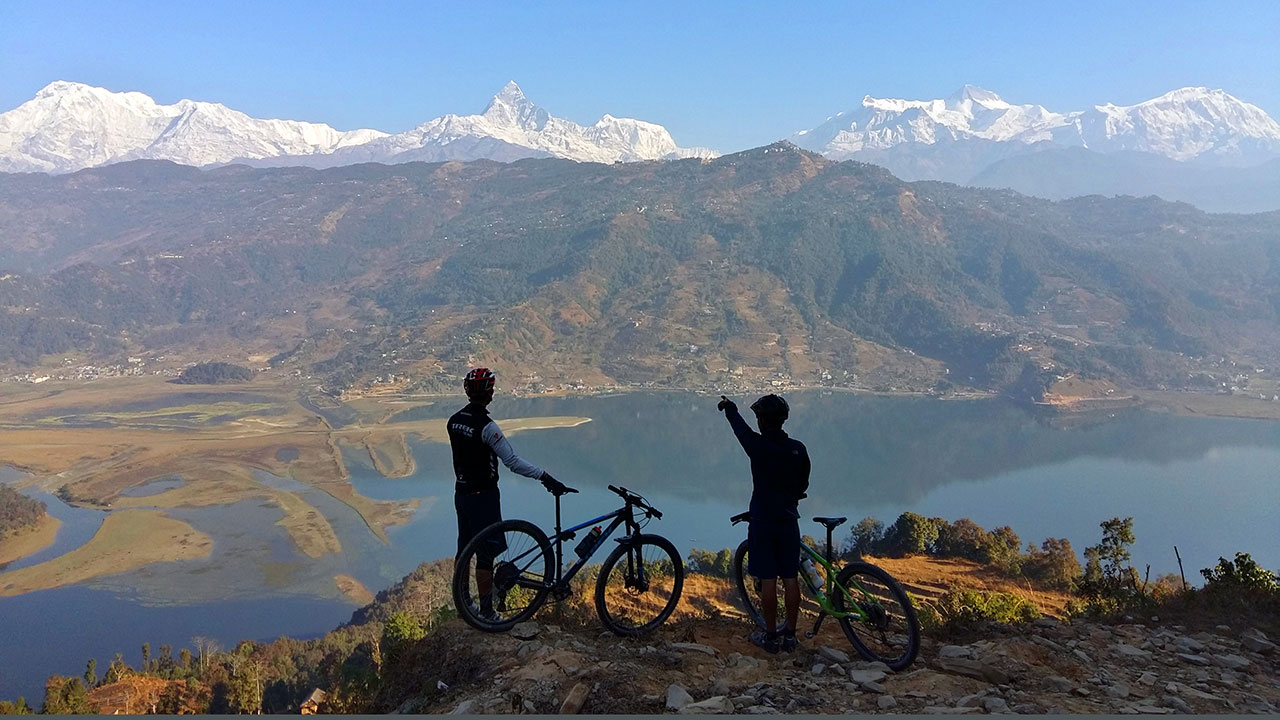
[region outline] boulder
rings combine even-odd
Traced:
[[[578,714],[582,709],[589,694],[589,686],[584,682],[577,682],[570,691],[561,705],[559,711],[560,714]]]
[[[1264,655],[1274,654],[1277,648],[1276,644],[1271,642],[1263,637],[1259,637],[1251,635],[1242,635],[1240,639],[1241,645],[1250,651]]]
[[[1245,670],[1253,664],[1248,659],[1236,654],[1217,654],[1209,656],[1212,663],[1219,666],[1233,670]]]
[[[1178,653],[1177,657],[1190,664],[1200,666],[1207,666],[1211,664],[1210,659],[1201,655],[1187,653]]]
[[[960,658],[939,658],[936,662],[936,666],[942,671],[950,673],[987,681],[993,684],[1005,684],[1009,682],[1010,678],[1008,674],[998,668],[979,661]]]
[[[1104,690],[1107,695],[1111,697],[1121,699],[1129,697],[1130,693],[1130,687],[1124,683],[1116,683],[1106,687]]]
[[[855,683],[862,684],[872,682],[879,682],[883,680],[887,677],[887,673],[879,670],[860,670],[856,669],[849,671],[849,680]]]
[[[949,658],[973,658],[973,648],[968,646],[950,645],[943,645],[938,652],[938,657]]]
[[[477,701],[474,699],[468,699],[458,704],[449,714],[452,715],[469,715],[477,713],[476,707]]]
[[[692,696],[682,687],[676,684],[672,684],[668,686],[665,699],[665,705],[666,709],[678,712],[682,710],[685,706],[693,702]]]
[[[890,695],[882,695],[876,699],[876,704],[879,709],[884,710],[894,708],[898,706],[898,702],[896,698]]]
[[[823,646],[817,649],[818,656],[819,655],[831,663],[846,664],[850,662],[850,658],[847,653],[839,649],[827,646]]]
[[[1008,708],[1007,701],[1002,698],[994,696],[989,696],[982,699],[982,707],[989,713],[1005,712]]]
[[[675,643],[671,643],[670,647],[677,650],[689,652],[698,652],[713,657],[717,655],[718,651],[713,647],[697,643],[687,642],[679,642]]]
[[[541,633],[541,628],[536,622],[530,621],[515,624],[510,631],[512,636],[521,640],[531,640],[537,637]]]
[[[1116,643],[1113,647],[1116,653],[1123,658],[1145,662],[1150,662],[1153,658],[1152,652],[1124,643]]]
[[[702,701],[686,704],[678,711],[682,714],[730,714],[734,712],[734,707],[732,701],[725,696],[716,696]]]
[[[1043,680],[1043,684],[1045,688],[1051,691],[1061,693],[1069,693],[1075,688],[1075,684],[1063,676],[1046,676]]]

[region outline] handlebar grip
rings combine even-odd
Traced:
[[[566,485],[565,494],[576,494],[579,492],[577,489],[568,487]]]
[[[651,513],[658,519],[663,519],[663,514],[656,509],[649,506],[648,508]]]

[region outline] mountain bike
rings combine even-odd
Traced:
[[[832,538],[832,529],[846,522],[847,518],[814,517],[814,521],[826,527],[826,553],[820,553],[802,540],[799,550],[802,564],[799,574],[801,589],[820,607],[813,629],[804,633],[807,638],[815,638],[826,616],[835,617],[849,640],[863,659],[882,662],[895,671],[906,668],[913,662],[919,650],[920,638],[919,624],[912,603],[897,582],[883,569],[866,562],[852,562],[839,569],[834,565]],[[748,615],[763,630],[766,626],[760,608],[761,581],[748,575],[748,542],[744,540],[738,547],[733,558],[732,573]],[[750,519],[748,511],[730,518],[734,525]],[[785,604],[782,597],[782,583],[778,583],[778,610],[780,615]],[[821,575],[816,579],[810,576],[810,568],[816,571],[819,566]]]
[[[533,616],[550,597],[559,602],[572,596],[571,581],[620,526],[626,531],[600,567],[596,581],[594,598],[596,611],[605,627],[619,636],[636,636],[652,631],[668,619],[679,601],[684,579],[684,564],[672,543],[661,536],[641,532],[652,518],[662,519],[662,514],[641,496],[624,488],[609,485],[608,489],[622,497],[625,505],[617,510],[566,529],[561,529],[561,494],[555,494],[555,532],[550,538],[534,524],[524,520],[505,520],[487,527],[468,543],[457,558],[452,585],[454,604],[463,620],[476,629],[488,632],[502,632]],[[477,602],[476,568],[491,567],[491,610]],[[563,544],[593,525],[573,550],[578,560],[563,572]],[[606,530],[596,524],[610,521]]]

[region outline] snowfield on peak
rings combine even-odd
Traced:
[[[492,159],[505,162],[528,157],[553,157],[592,162],[633,161],[717,156],[713,150],[680,147],[662,125],[608,115],[587,127],[554,116],[529,101],[514,82],[508,83],[479,115],[443,115],[406,132],[393,135],[375,130],[338,131],[325,124],[254,118],[216,103],[183,100],[163,106],[141,92],[115,92],[78,83],[57,81],[40,90],[33,99],[0,116],[0,172],[72,172],[109,163],[140,159],[162,159],[197,167],[242,162],[258,165],[302,165],[322,167],[355,163]]]
[[[387,135],[375,130],[338,131],[328,125],[276,119],[257,119],[215,103],[186,100],[163,106],[141,92],[119,93],[78,83],[59,81],[45,87],[31,100],[0,116],[0,171],[65,173],[114,162],[139,159],[162,159],[195,166],[227,163],[240,158],[258,159],[284,155],[310,155],[328,153],[344,147],[365,143]]]
[[[1132,106],[1100,105],[1083,111],[1056,112],[1039,105],[1013,105],[989,90],[967,85],[948,98],[923,101],[864,97],[858,109],[838,114],[812,129],[795,133],[791,139],[798,145],[836,159],[850,158],[892,150],[904,145],[927,146],[970,143],[989,151],[988,142],[1030,146],[1043,143],[1057,147],[1081,147],[1100,152],[1136,151],[1156,154],[1180,161],[1204,158],[1227,164],[1256,164],[1280,153],[1280,125],[1262,110],[1223,91],[1200,87],[1183,88]],[[1007,157],[1009,148],[995,152]]]

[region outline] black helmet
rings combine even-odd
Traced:
[[[785,399],[775,394],[769,394],[760,398],[749,407],[755,414],[758,420],[780,424],[789,417],[789,406]]]

